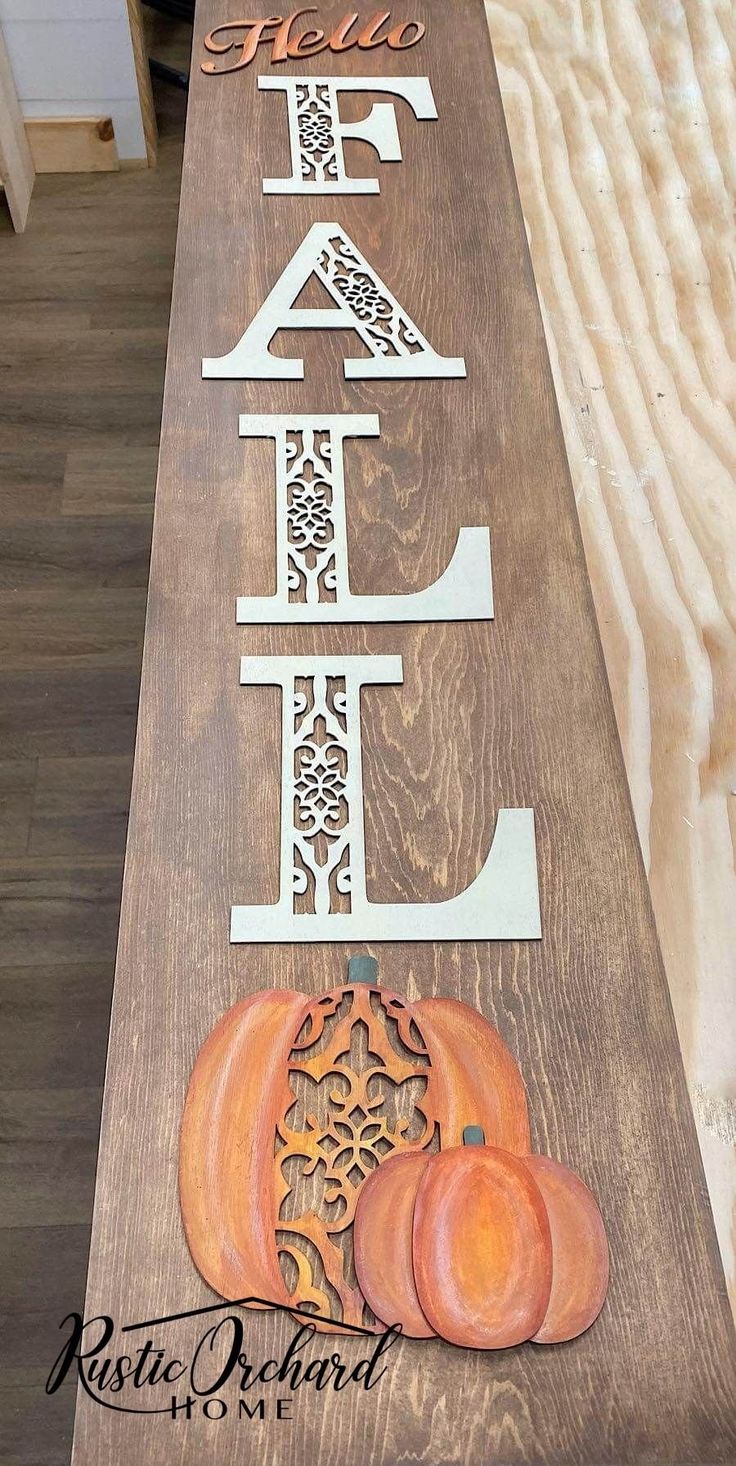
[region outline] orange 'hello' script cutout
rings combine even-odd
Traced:
[[[407,49],[418,43],[426,32],[423,22],[412,20],[398,23],[389,30],[381,30],[390,20],[390,11],[376,11],[358,32],[359,16],[357,12],[346,14],[328,38],[323,29],[309,28],[296,35],[292,34],[295,23],[302,15],[316,13],[317,7],[310,6],[299,10],[286,17],[276,15],[257,20],[239,19],[218,26],[204,37],[205,48],[215,55],[225,55],[236,47],[241,51],[233,66],[219,66],[208,60],[201,64],[202,72],[214,75],[230,73],[245,68],[254,58],[260,44],[271,45],[271,62],[276,63],[310,57],[326,50],[341,52],[356,46],[365,51],[385,44],[395,50]],[[228,35],[234,31],[245,31],[243,37]]]

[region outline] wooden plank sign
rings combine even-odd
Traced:
[[[418,0],[409,13],[347,13],[331,2],[287,18],[238,19],[223,0],[200,0],[197,15],[159,469],[139,725],[86,1308],[82,1338],[74,1466],[276,1462],[728,1462],[735,1448],[733,1336],[605,675],[482,4]],[[345,965],[367,946],[380,965],[360,981]],[[234,1297],[278,1306],[233,1307]]]

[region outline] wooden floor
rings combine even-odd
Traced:
[[[156,171],[37,178],[27,232],[17,237],[0,207],[0,973],[0,1265],[3,1323],[0,1351],[0,1461],[6,1466],[55,1466],[69,1459],[74,1398],[71,1387],[46,1400],[42,1392],[64,1313],[83,1306],[98,1127],[135,729],[153,498],[176,227],[185,95],[164,87],[157,94],[161,140]]]

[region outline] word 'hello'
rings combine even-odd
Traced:
[[[259,44],[271,45],[271,62],[277,63],[309,57],[329,49],[334,53],[346,51],[355,46],[365,51],[386,44],[393,50],[404,50],[418,43],[425,33],[425,25],[419,21],[404,21],[381,33],[381,29],[390,19],[390,11],[377,11],[359,32],[354,31],[360,17],[357,12],[345,15],[329,38],[322,29],[309,28],[294,37],[293,26],[301,16],[316,12],[317,7],[310,6],[299,10],[286,17],[276,16],[255,20],[235,20],[216,27],[204,37],[205,48],[213,54],[223,55],[240,46],[240,55],[232,66],[216,66],[214,62],[204,61],[201,66],[203,72],[216,75],[236,71],[245,67],[254,59]],[[227,39],[224,33],[235,31],[246,31],[243,37]]]

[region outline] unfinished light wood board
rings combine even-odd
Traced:
[[[34,166],[27,140],[11,67],[2,31],[0,26],[0,185],[4,190],[15,232],[22,232],[25,228],[35,176]]]
[[[733,345],[736,332],[734,181],[736,16],[729,0],[701,0],[664,6],[657,0],[594,0],[586,4],[490,0],[488,15],[606,663],[732,1304],[736,1308],[736,527]]]
[[[430,901],[456,895],[479,870],[499,806],[536,808],[543,942],[383,944],[380,967],[394,992],[463,998],[497,1026],[528,1080],[534,1147],[576,1170],[599,1199],[611,1246],[611,1292],[595,1328],[568,1346],[480,1355],[436,1343],[401,1342],[376,1392],[295,1399],[293,1424],[243,1423],[122,1417],[79,1399],[74,1466],[169,1466],[173,1447],[183,1466],[220,1466],[244,1448],[254,1460],[386,1463],[408,1456],[428,1463],[728,1461],[734,1453],[733,1333],[599,639],[481,0],[463,6],[463,24],[442,0],[421,0],[413,10],[429,29],[419,47],[380,58],[381,73],[430,75],[439,121],[412,131],[411,161],[381,169],[381,195],[341,199],[339,221],[437,348],[464,354],[467,379],[346,382],[342,363],[355,338],[311,330],[275,347],[309,362],[305,381],[201,380],[200,358],[225,354],[271,290],[275,272],[316,220],[309,198],[263,198],[261,182],[288,169],[288,141],[262,109],[254,68],[218,79],[197,70],[202,34],[228,18],[225,0],[206,0],[196,23],[138,735],[87,1306],[128,1322],[215,1301],[192,1267],[179,1215],[176,1180],[177,1129],[192,1064],[207,1033],[230,1005],[263,987],[318,993],[340,981],[349,949],[342,944],[304,948],[230,946],[227,909],[247,884],[254,904],[278,898],[279,691],[238,686],[239,656],[402,656],[405,682],[366,694],[362,709],[367,879],[373,901]],[[493,524],[495,621],[468,624],[346,627],[244,627],[233,624],[234,597],[273,592],[275,518],[271,445],[238,437],[240,413],[376,412],[385,452],[376,478],[375,442],[355,440],[347,515],[356,594],[412,591],[438,578],[463,524]],[[259,1313],[248,1317],[249,1354],[272,1358],[294,1334],[291,1321]],[[335,73],[365,74],[365,59],[348,52],[334,60]],[[190,1323],[170,1335],[181,1352],[202,1332]],[[345,12],[329,3],[320,12],[327,29]],[[246,451],[251,489],[247,504],[242,491]]]
[[[127,9],[146,148],[146,159],[149,167],[156,165],[158,141],[158,131],[149,62],[148,46],[142,9],[141,0],[127,0]]]
[[[26,120],[26,133],[37,173],[61,173],[117,171],[120,166],[112,121],[109,116],[97,117],[35,118]]]

